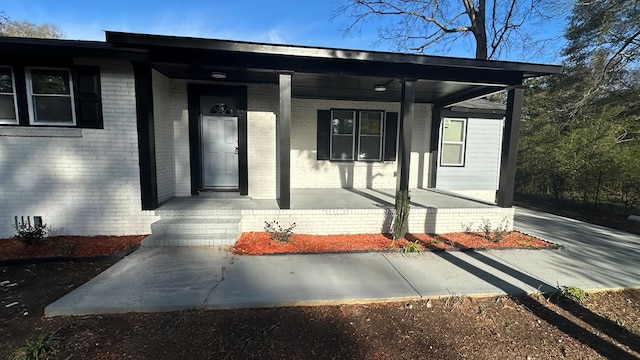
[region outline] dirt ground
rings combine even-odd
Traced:
[[[241,310],[201,311],[74,317],[42,318],[43,307],[110,266],[113,262],[69,262],[31,265],[0,266],[0,359],[7,358],[15,349],[36,336],[57,331],[60,341],[59,350],[51,359],[602,359],[640,358],[640,290],[591,294],[583,305],[559,297],[527,296],[513,297],[471,298],[454,294],[450,297],[425,301],[354,305]]]

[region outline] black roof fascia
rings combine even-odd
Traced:
[[[0,54],[13,55],[35,55],[44,56],[77,57],[132,60],[135,61],[145,61],[148,59],[147,50],[144,50],[118,47],[104,42],[77,40],[45,39],[6,37],[0,37]]]
[[[151,47],[149,51],[149,61],[159,63],[185,63],[192,64],[197,63],[221,70],[227,67],[262,70],[268,69],[275,70],[286,70],[295,72],[308,73],[363,76],[397,78],[410,78],[461,82],[475,84],[494,84],[507,86],[520,85],[523,77],[521,72],[493,69],[471,68],[456,68],[451,66],[406,64],[394,62],[371,61],[324,58],[311,58],[299,56],[285,56],[261,53],[249,53],[227,52],[216,50],[188,49],[182,49]]]
[[[266,54],[278,57],[297,57],[309,59],[317,59],[376,62],[388,64],[427,66],[443,67],[447,68],[504,71],[519,73],[525,78],[556,74],[562,72],[562,67],[558,65],[536,64],[489,60],[483,60],[386,52],[341,49],[335,48],[300,46],[271,44],[238,41],[142,34],[106,31],[106,42],[117,45],[138,48],[165,48],[194,49],[249,54]]]

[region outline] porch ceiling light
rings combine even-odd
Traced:
[[[227,78],[227,74],[223,72],[211,72],[210,76],[213,78],[218,79],[225,79]]]
[[[383,92],[387,90],[387,86],[383,84],[379,84],[374,86],[374,91],[379,92]]]

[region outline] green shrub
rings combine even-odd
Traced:
[[[407,255],[406,254],[414,252],[417,253],[422,253],[423,251],[423,247],[418,240],[414,241],[409,243],[403,247],[403,254]]]
[[[572,299],[576,301],[581,304],[586,300],[587,296],[587,295],[586,291],[578,287],[574,286],[565,286],[561,291],[561,295],[567,298]]]
[[[47,359],[48,356],[56,352],[58,348],[60,340],[56,332],[53,333],[40,335],[34,339],[28,340],[25,345],[15,350],[11,355],[10,360],[36,360]]]
[[[277,221],[267,222],[265,220],[265,225],[264,230],[269,234],[271,239],[278,242],[289,242],[290,238],[293,233],[293,229],[298,225],[295,222],[291,223],[289,227],[283,228]]]
[[[510,233],[509,229],[509,222],[506,216],[502,218],[500,225],[494,228],[491,223],[489,219],[482,219],[482,224],[478,227],[478,231],[480,232],[482,237],[490,241],[495,242],[499,242],[504,239],[505,236]]]
[[[21,223],[16,226],[16,232],[15,237],[27,245],[32,245],[38,242],[44,238],[48,232],[46,224],[40,224],[32,225],[29,223]]]

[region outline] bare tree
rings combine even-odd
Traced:
[[[0,36],[22,37],[35,38],[44,38],[57,39],[63,37],[63,33],[60,28],[55,25],[46,23],[44,24],[37,24],[27,21],[19,21],[11,20],[4,12],[0,12]]]
[[[338,8],[334,17],[348,16],[351,22],[343,29],[349,33],[367,21],[380,20],[389,24],[378,28],[378,34],[381,40],[396,43],[398,50],[407,50],[424,53],[426,49],[435,46],[453,46],[466,37],[472,36],[475,43],[475,59],[495,59],[512,47],[527,47],[531,42],[531,26],[528,31],[523,31],[524,24],[534,25],[558,15],[559,6],[547,4],[545,0],[344,0],[343,5]]]

